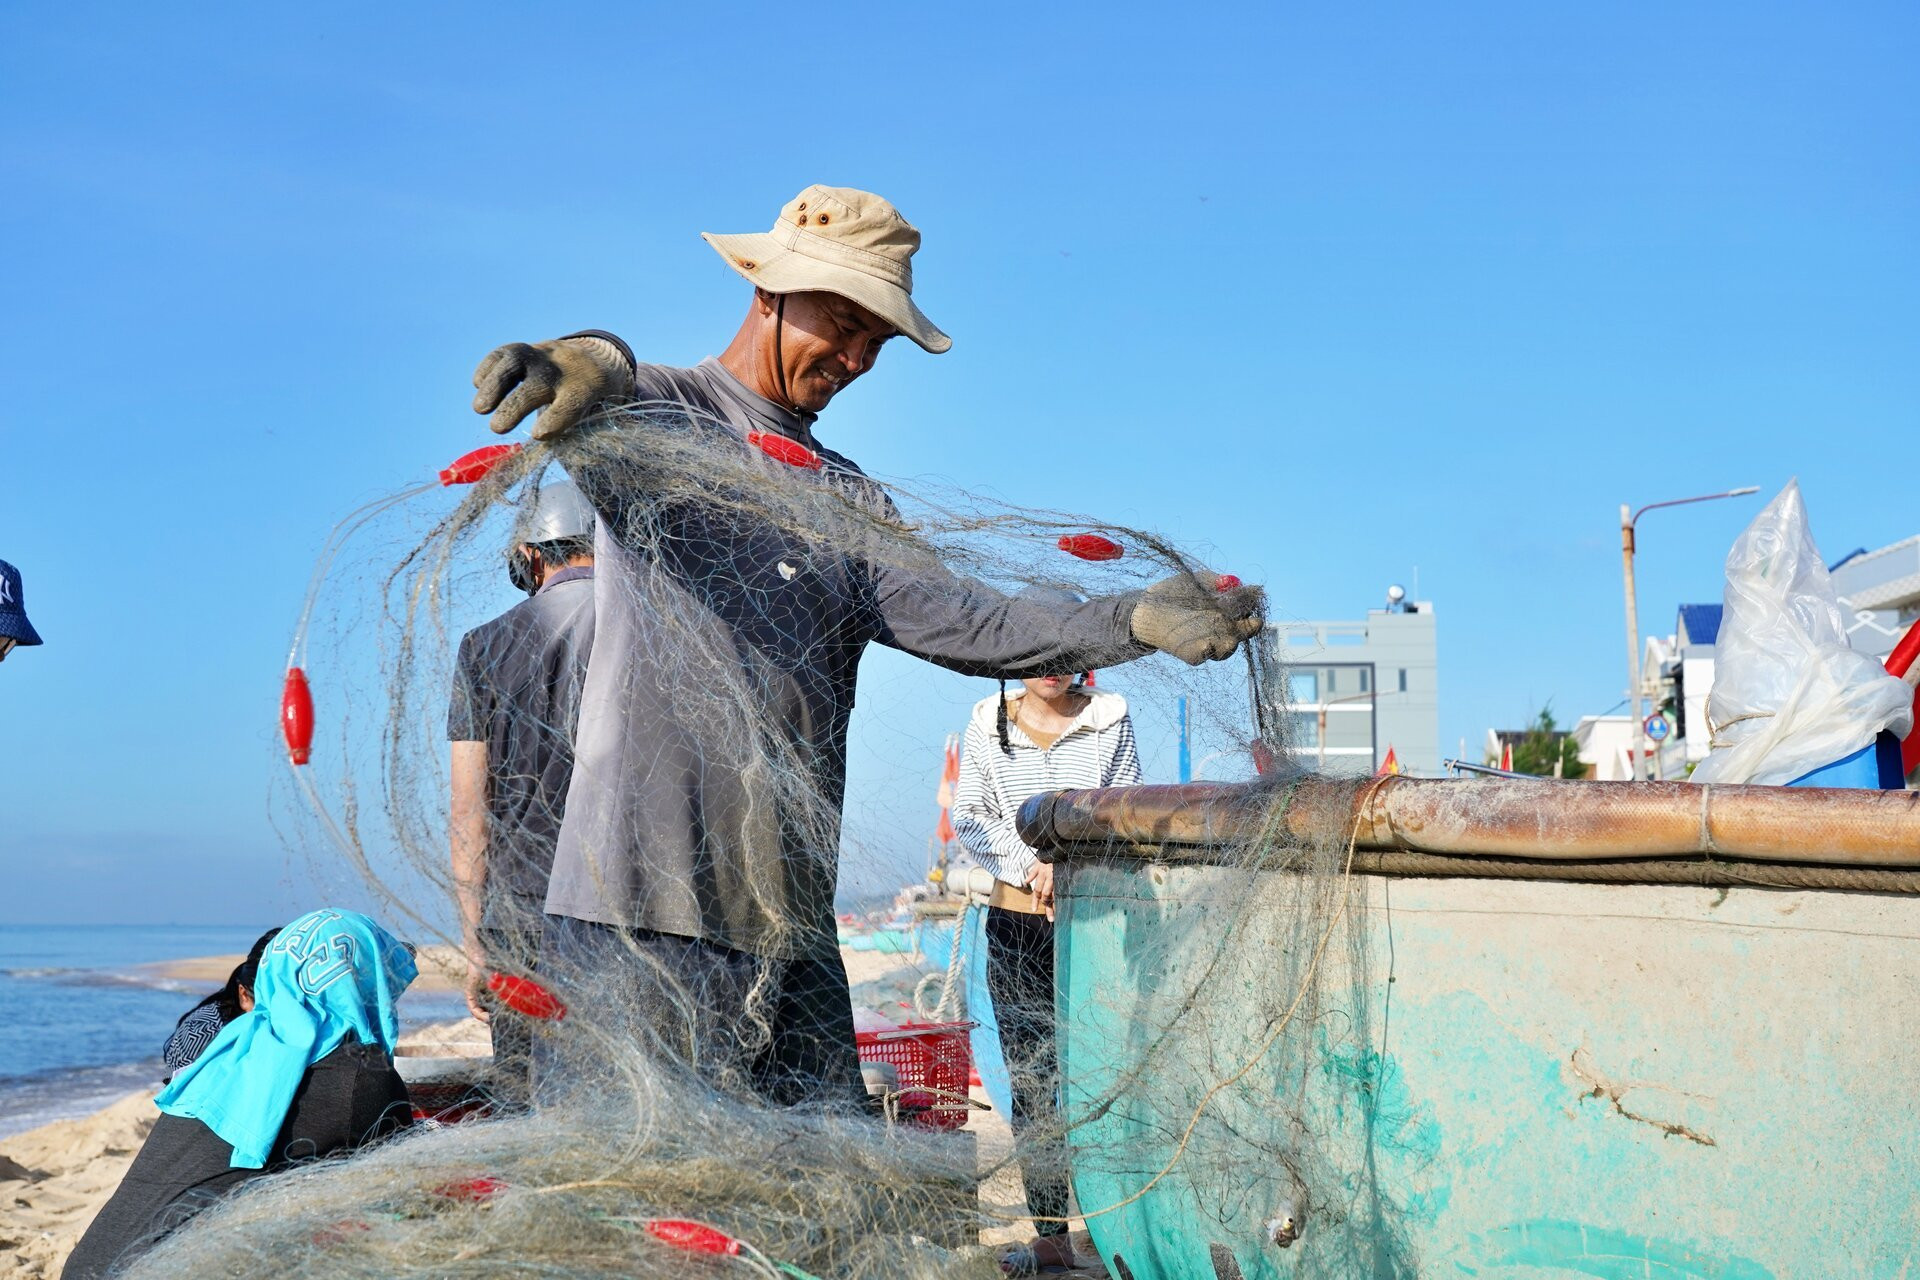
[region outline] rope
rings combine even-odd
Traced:
[[[1362,851],[1354,854],[1353,873],[1396,877],[1501,879],[1584,883],[1828,889],[1891,893],[1920,894],[1920,868],[1861,867],[1729,860],[1708,855],[1693,858],[1621,859],[1582,861],[1539,860],[1403,851]],[[1232,864],[1217,847],[1201,845],[1082,844],[1063,845],[1054,856],[1121,857],[1168,863]]]
[[[1722,740],[1721,730],[1745,721],[1775,717],[1775,712],[1753,712],[1736,716],[1723,722],[1716,722],[1713,716],[1712,692],[1710,691],[1705,702],[1704,712],[1709,732],[1709,747],[1713,749],[1722,749],[1735,744]]]
[[[886,1120],[890,1126],[899,1124],[901,1115],[900,1102],[908,1094],[927,1094],[939,1098],[950,1100],[948,1105],[925,1108],[929,1110],[955,1111],[971,1109],[982,1111],[993,1111],[992,1105],[973,1099],[970,1095],[926,1085],[917,1085],[885,1093],[883,1097],[883,1108]],[[964,1105],[955,1107],[951,1102],[957,1102]]]
[[[949,962],[945,975],[930,972],[921,978],[914,991],[914,1007],[919,1017],[930,1022],[958,1021],[961,1016],[961,998],[964,988],[961,973],[963,965],[962,944],[968,933],[971,916],[977,905],[969,899],[955,920]],[[934,981],[942,981],[943,985],[939,1001],[929,1009],[925,994]]]
[[[1546,863],[1514,859],[1479,858],[1407,852],[1357,853],[1353,865],[1354,873],[1427,878],[1487,878],[1617,884],[1682,885],[1709,887],[1770,887],[1804,889],[1829,889],[1920,894],[1920,869],[1910,870],[1722,861],[1718,859],[1662,860]]]

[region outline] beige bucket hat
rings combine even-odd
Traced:
[[[776,295],[818,289],[849,299],[880,317],[931,354],[946,352],[952,340],[932,323],[913,302],[911,259],[922,243],[919,232],[885,199],[862,190],[812,185],[788,202],[769,233],[701,234],[742,277]]]

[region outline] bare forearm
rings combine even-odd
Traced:
[[[470,950],[476,943],[483,916],[487,872],[486,861],[488,837],[486,745],[478,742],[456,742],[452,744],[451,777],[452,788],[449,824],[451,867],[463,938]]]
[[[476,815],[469,815],[463,820],[459,814],[453,819],[451,844],[453,880],[463,938],[469,941],[476,940],[482,919],[486,876],[485,858],[487,842],[486,816],[483,811]]]

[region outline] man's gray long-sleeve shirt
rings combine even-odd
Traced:
[[[1151,652],[1131,637],[1132,594],[1072,605],[1010,596],[948,572],[825,554],[768,521],[686,504],[651,512],[645,545],[630,545],[620,535],[632,498],[613,468],[580,462],[573,477],[601,515],[596,538],[596,637],[583,696],[572,781],[546,905],[549,914],[698,938],[759,954],[831,949],[847,731],[861,652],[872,640],[968,674],[1010,677],[1115,665]],[[805,444],[826,459],[824,472],[795,471],[765,460],[787,483],[868,485],[858,467],[814,441],[810,416],[795,415],[751,391],[711,357],[692,369],[636,364],[637,402],[684,407],[691,419],[724,426],[746,450],[748,431],[772,431]],[[768,759],[789,762],[784,781]]]

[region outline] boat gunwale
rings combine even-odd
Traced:
[[[1358,781],[1307,776],[1273,781],[1149,786],[1045,793],[1026,801],[1018,817],[1020,835],[1046,861],[1128,856],[1170,862],[1244,863],[1248,843],[1275,848],[1324,846],[1330,832],[1346,832],[1353,872],[1394,876],[1462,877],[1920,892],[1920,792],[1545,780],[1380,778]]]

